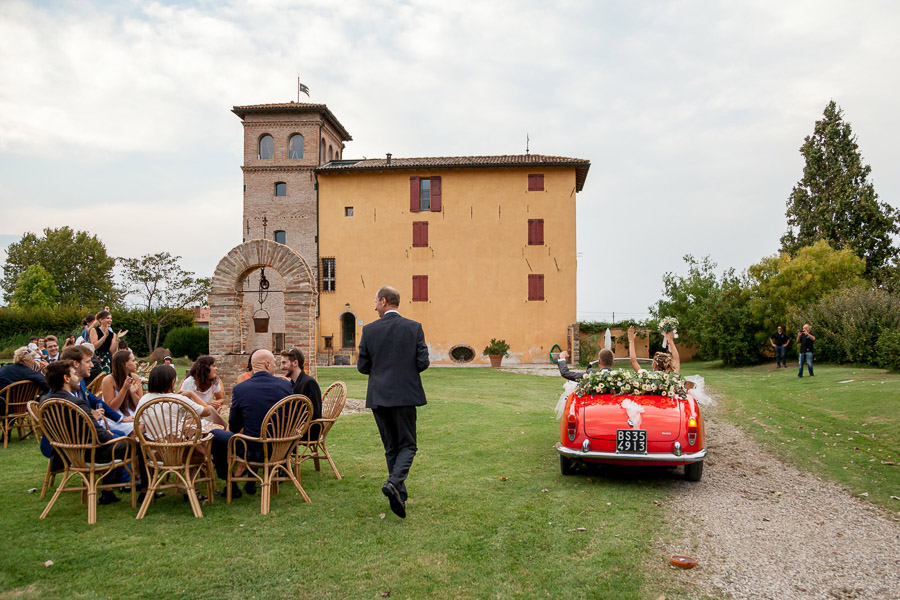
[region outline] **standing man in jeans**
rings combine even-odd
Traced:
[[[786,347],[789,342],[789,336],[784,331],[783,327],[779,325],[777,328],[777,332],[770,338],[770,342],[774,350],[777,363],[777,368],[784,366],[786,369]]]
[[[798,335],[797,341],[800,345],[799,354],[799,368],[798,377],[803,378],[804,363],[808,364],[809,375],[814,377],[813,366],[813,343],[816,339],[811,333],[811,328],[809,324],[804,324],[802,330]]]
[[[400,302],[399,291],[389,286],[383,286],[377,291],[374,307],[380,318],[363,328],[358,357],[358,372],[369,375],[365,408],[371,408],[383,443],[389,476],[381,491],[389,500],[391,510],[401,518],[405,518],[407,494],[405,482],[417,451],[416,430],[416,407],[427,403],[420,375],[429,365],[429,354],[421,324],[401,316],[397,310]]]

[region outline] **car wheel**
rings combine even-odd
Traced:
[[[576,474],[576,462],[566,456],[560,455],[560,468],[561,474],[565,476],[572,475]]]
[[[703,469],[703,461],[700,461],[684,465],[685,476],[688,481],[696,482],[701,480]]]

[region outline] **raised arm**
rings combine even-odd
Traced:
[[[580,381],[584,374],[583,372],[570,371],[567,366],[568,352],[563,350],[559,355],[557,364],[560,375],[565,378],[572,381]]]
[[[680,359],[678,351],[674,341],[674,331],[670,331],[665,333],[668,343],[668,347],[671,353],[672,359],[672,365],[675,373],[680,374]]]
[[[628,329],[629,352],[629,356],[630,362],[632,366],[637,373],[641,368],[637,360],[635,344],[635,329],[632,324]]]

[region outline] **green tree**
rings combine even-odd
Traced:
[[[787,231],[781,239],[782,251],[793,256],[802,248],[823,239],[837,249],[849,248],[866,261],[866,276],[879,283],[887,276],[885,271],[900,252],[893,243],[892,236],[900,233],[900,211],[880,201],[869,178],[871,167],[863,163],[855,136],[849,124],[842,119],[843,111],[832,100],[825,109],[823,118],[815,123],[813,135],[806,137],[800,151],[805,160],[803,176],[794,187],[787,203]]]
[[[177,263],[182,257],[163,252],[136,258],[119,258],[126,289],[128,295],[140,298],[139,306],[142,310],[142,324],[150,353],[159,346],[162,331],[165,324],[189,306],[196,305],[206,306],[210,285],[210,278],[196,278],[194,273],[183,270]]]
[[[716,358],[715,354],[710,352],[709,336],[713,335],[709,318],[710,307],[719,301],[721,292],[720,285],[715,272],[716,265],[708,256],[698,260],[691,255],[682,257],[688,266],[688,276],[680,276],[668,271],[663,277],[663,298],[648,309],[656,320],[670,315],[679,319],[679,337],[697,344],[702,358]]]
[[[114,284],[113,271],[115,259],[108,256],[104,245],[96,236],[84,231],[74,231],[67,226],[56,229],[46,228],[42,237],[27,231],[19,242],[11,244],[7,249],[7,260],[3,267],[4,273],[2,283],[7,301],[11,301],[19,276],[33,265],[40,265],[49,273],[59,293],[59,302],[66,305],[99,306],[115,304],[121,297]]]
[[[56,305],[60,294],[54,283],[51,275],[38,263],[30,266],[18,276],[10,301],[11,308],[42,308]]]
[[[784,254],[767,257],[748,269],[751,287],[755,288],[752,306],[754,317],[763,324],[760,340],[763,344],[779,324],[785,326],[794,317],[799,309],[818,301],[840,288],[859,288],[868,286],[864,277],[866,263],[850,249],[836,250],[823,239],[811,245],[801,248],[794,257]]]

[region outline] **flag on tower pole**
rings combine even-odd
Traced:
[[[298,85],[297,98],[297,102],[299,102],[299,97],[301,92],[305,93],[309,98],[309,90],[308,86],[304,85],[300,81],[299,75],[297,81]]]

